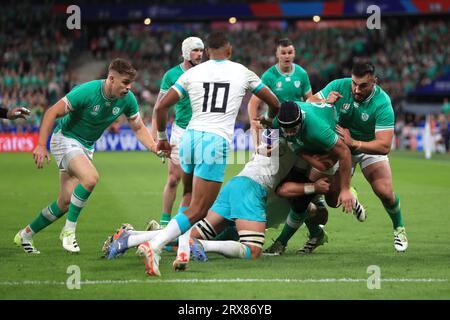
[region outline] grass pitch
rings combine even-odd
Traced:
[[[306,232],[303,227],[290,242],[286,253],[279,257],[265,257],[252,261],[225,258],[215,254],[209,254],[210,259],[207,263],[191,262],[189,271],[176,273],[171,269],[174,253],[164,253],[160,265],[162,278],[150,278],[144,272],[144,263],[132,250],[118,260],[107,261],[100,258],[102,242],[123,222],[132,223],[136,229],[143,229],[149,219],[159,220],[162,192],[166,177],[166,167],[153,155],[143,152],[129,153],[96,153],[94,162],[100,174],[100,181],[80,217],[77,234],[82,253],[72,256],[63,250],[58,237],[65,219],[61,219],[35,236],[35,244],[42,254],[35,256],[27,255],[13,244],[13,239],[18,230],[31,222],[44,206],[55,200],[58,192],[58,170],[53,162],[43,170],[35,169],[31,154],[1,154],[0,205],[0,299],[273,299],[450,299],[450,156],[438,155],[426,161],[421,153],[393,152],[390,156],[394,179],[394,189],[400,196],[410,246],[406,253],[395,253],[393,246],[392,226],[387,214],[358,169],[352,183],[358,190],[360,200],[368,209],[368,220],[363,223],[337,209],[331,209],[327,229],[330,242],[311,255],[299,256],[295,252],[306,240]],[[69,266],[78,266],[81,272],[81,288],[70,290],[66,284],[71,275],[67,271]],[[367,272],[369,266],[379,266],[381,281],[379,289],[368,289],[367,281],[371,274]],[[227,170],[227,180],[238,172],[243,165],[230,165]],[[266,246],[279,234],[281,228],[267,231]]]

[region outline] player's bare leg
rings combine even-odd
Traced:
[[[69,161],[68,174],[73,177],[77,177],[78,181],[70,197],[70,201],[68,209],[68,213],[66,223],[60,234],[60,239],[62,240],[63,248],[69,252],[76,253],[80,251],[80,249],[76,240],[75,234],[78,218],[90,195],[99,180],[99,175],[96,169],[90,160],[83,154],[79,154]]]
[[[170,220],[174,202],[176,198],[177,189],[180,181],[181,180],[182,170],[179,164],[175,164],[173,160],[169,160],[168,165],[168,174],[166,183],[164,187],[163,194],[163,201],[162,212],[160,220],[160,225],[164,227],[167,225]]]
[[[380,161],[367,166],[362,170],[365,177],[370,184],[374,192],[381,201],[393,224],[394,234],[394,248],[400,252],[406,251],[408,244],[405,228],[403,222],[402,211],[401,209],[399,196],[394,193],[392,183],[392,175],[390,166],[388,161]]]

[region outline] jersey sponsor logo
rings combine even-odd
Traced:
[[[363,121],[367,121],[369,119],[369,115],[366,113],[362,113],[361,118]]]
[[[111,102],[106,102],[105,105],[107,107],[109,107],[111,104]]]
[[[355,108],[359,108],[359,103],[355,102],[353,103]]]
[[[291,80],[291,78],[290,77],[286,77],[285,80],[286,82],[290,82]]]
[[[91,114],[93,115],[97,115],[100,108],[100,105],[95,105],[92,109]]]
[[[298,80],[294,81],[294,86],[297,88],[299,88],[301,84],[302,83]]]
[[[114,115],[117,115],[119,113],[120,109],[119,107],[114,107],[112,111],[113,116]]]
[[[279,83],[278,81],[276,85],[277,89],[277,90],[281,89],[282,85],[282,83],[280,80]]]

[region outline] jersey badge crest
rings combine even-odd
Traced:
[[[369,119],[369,115],[366,113],[362,113],[361,118],[363,121],[367,121]]]
[[[301,83],[299,80],[295,80],[297,81],[294,81],[294,86],[297,88],[299,88]]]

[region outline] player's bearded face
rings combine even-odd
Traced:
[[[277,49],[277,53],[276,55],[278,59],[279,63],[281,67],[286,67],[290,66],[293,62],[295,57],[295,50],[293,46],[291,45],[292,46],[285,47],[279,46]]]
[[[197,49],[193,49],[190,53],[190,61],[195,65],[201,64],[203,55],[204,50],[201,48],[195,48]]]
[[[371,94],[373,89],[376,82],[375,78],[373,75],[367,74],[365,76],[361,77],[357,77],[353,75],[352,76],[352,83],[351,87],[353,99],[357,102],[363,102]]]

